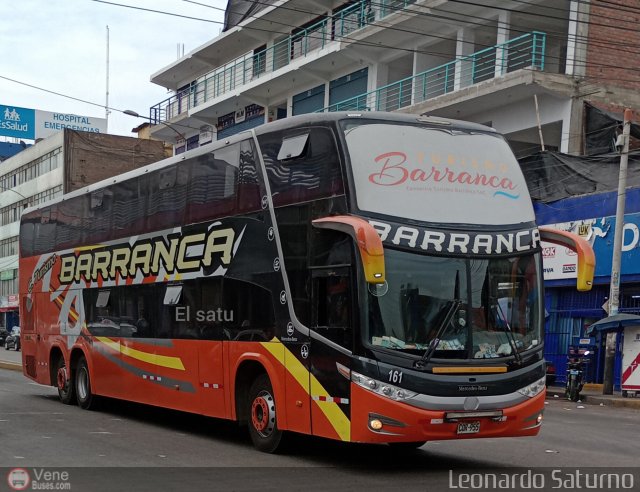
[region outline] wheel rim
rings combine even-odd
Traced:
[[[82,367],[78,372],[77,377],[77,394],[79,399],[84,400],[87,398],[89,391],[89,378],[88,373],[86,367]]]
[[[63,366],[58,369],[57,376],[57,385],[59,390],[64,392],[67,389],[68,381],[66,373],[66,368],[67,367]]]
[[[275,428],[275,404],[272,396],[269,392],[262,390],[252,402],[251,415],[252,425],[258,434],[263,437],[269,437],[273,432]]]

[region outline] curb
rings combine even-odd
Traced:
[[[22,372],[22,364],[4,361],[0,361],[0,369],[4,369]]]
[[[637,397],[633,398],[624,398],[620,396],[603,396],[583,393],[581,396],[581,403],[585,403],[591,405],[598,405],[602,404],[605,406],[631,408],[636,409],[640,409],[640,398]],[[564,390],[556,387],[554,388],[547,388],[547,398],[554,399],[554,395],[556,395],[563,400],[565,397]]]
[[[623,407],[628,408],[640,409],[640,398],[617,398],[613,399],[591,395],[583,396],[583,400],[591,404],[597,405],[602,404],[605,406]]]

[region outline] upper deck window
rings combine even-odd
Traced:
[[[274,203],[276,207],[344,194],[339,154],[333,133],[329,128],[313,127],[307,129],[302,133],[289,134],[281,131],[263,134],[258,137],[263,155]]]

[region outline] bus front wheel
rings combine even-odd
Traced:
[[[75,391],[78,405],[82,408],[88,410],[95,406],[95,398],[91,390],[91,384],[89,371],[87,362],[85,357],[81,356],[76,364],[75,377]]]
[[[283,433],[277,428],[276,413],[276,404],[273,394],[272,386],[267,375],[263,374],[256,379],[251,386],[249,396],[248,428],[253,444],[258,450],[269,453],[273,453],[277,450],[281,443]]]
[[[56,363],[56,383],[59,398],[62,403],[70,405],[75,403],[75,398],[74,385],[72,384],[70,372],[66,365],[64,357],[61,354]]]

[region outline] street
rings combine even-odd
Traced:
[[[100,411],[84,411],[76,406],[67,406],[59,403],[55,389],[32,383],[19,372],[0,369],[0,464],[7,469],[37,467],[72,470],[80,483],[91,484],[89,490],[113,490],[121,480],[124,488],[140,483],[136,476],[151,489],[155,479],[165,491],[175,479],[186,484],[208,477],[223,489],[241,489],[266,488],[261,484],[267,476],[274,488],[306,489],[390,487],[424,491],[425,484],[438,484],[437,490],[448,489],[449,471],[470,469],[497,472],[509,467],[533,468],[538,467],[634,467],[638,464],[636,435],[640,412],[634,410],[575,404],[559,399],[548,400],[543,428],[538,438],[524,438],[431,442],[413,453],[401,453],[388,447],[345,444],[295,435],[290,453],[275,455],[264,454],[253,449],[245,431],[233,423],[112,400],[104,401]],[[92,467],[90,475],[74,467]],[[168,474],[155,467],[173,467]],[[121,467],[133,467],[125,474]]]

